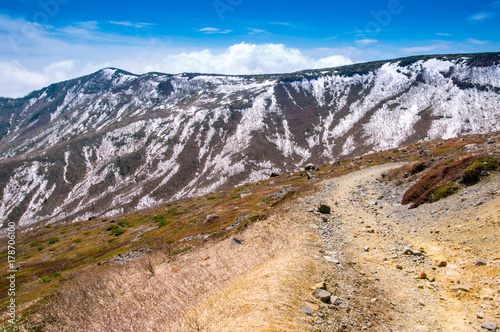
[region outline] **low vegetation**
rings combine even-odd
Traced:
[[[266,277],[275,290],[286,284],[294,285],[291,293],[306,291],[299,286],[303,279],[315,273],[314,261],[304,253],[305,246],[314,242],[303,225],[294,220],[282,220],[275,215],[291,201],[315,189],[315,181],[308,180],[304,171],[280,176],[201,197],[170,203],[151,210],[113,218],[87,220],[72,224],[60,223],[18,233],[18,261],[22,266],[17,273],[18,307],[22,314],[19,327],[29,330],[60,331],[62,326],[68,326],[67,330],[120,330],[124,328],[140,330],[137,324],[145,324],[146,329],[200,330],[204,327],[223,332],[224,315],[234,317],[242,324],[257,324],[261,321],[286,323],[284,330],[297,330],[301,323],[281,317],[270,317],[265,305],[270,305],[272,294],[250,294]],[[384,180],[403,183],[416,182],[404,197],[414,205],[432,202],[447,196],[500,168],[497,156],[472,156],[462,149],[467,144],[484,142],[489,138],[474,136],[464,140],[454,139],[444,143],[432,142],[382,152],[321,167],[315,174],[318,180],[340,176],[365,167],[391,162],[409,162],[405,166],[384,176]],[[248,304],[235,301],[243,292],[262,307],[251,322],[247,321]],[[253,238],[250,244],[235,250],[228,250],[231,237]],[[0,281],[0,304],[5,309],[8,285],[4,274]],[[147,252],[124,262],[123,257],[147,248]],[[127,296],[117,302],[116,293],[127,292]],[[279,274],[281,268],[296,272],[289,275]],[[3,251],[0,259],[6,267],[7,255]],[[432,156],[422,156],[421,149],[426,149]],[[218,217],[207,222],[208,214]],[[282,298],[283,305],[294,299]],[[124,265],[112,263],[121,258]],[[285,188],[292,189],[283,194],[278,194]]]

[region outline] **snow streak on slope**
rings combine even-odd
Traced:
[[[419,141],[500,130],[500,55],[494,54],[477,56],[455,56],[394,61],[285,75],[239,77],[189,74],[169,75],[154,73],[138,76],[115,69],[105,69],[89,76],[53,85],[24,99],[0,101],[0,161],[5,171],[0,179],[0,221],[14,220],[25,226],[40,221],[72,220],[97,215],[115,214],[146,208],[188,196],[202,195],[225,187],[263,179],[271,173],[294,170],[309,162],[324,164],[344,157],[388,149]]]

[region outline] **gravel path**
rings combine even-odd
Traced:
[[[500,215],[499,176],[492,176],[485,182],[470,188],[447,199],[411,210],[400,204],[401,197],[410,184],[399,186],[378,181],[383,172],[402,165],[388,164],[369,168],[321,183],[319,193],[300,199],[294,209],[312,222],[324,245],[319,249],[318,257],[325,265],[324,280],[314,281],[310,283],[325,282],[327,291],[332,295],[331,301],[325,303],[318,301],[305,304],[311,311],[311,315],[304,317],[310,322],[312,331],[356,331],[361,330],[384,331],[485,331],[480,325],[486,322],[500,323],[500,260],[494,260],[500,252]],[[326,223],[316,208],[321,202],[333,208]],[[477,267],[476,262],[481,257],[488,264]]]

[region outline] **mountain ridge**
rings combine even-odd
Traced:
[[[170,74],[152,73],[137,75],[117,69],[106,68],[90,75],[54,84],[19,99],[0,99],[0,211],[1,221],[15,221],[25,226],[40,222],[85,218],[103,214],[112,215],[145,208],[187,196],[195,196],[265,178],[272,172],[294,171],[307,163],[326,164],[345,158],[428,140],[500,130],[500,53],[486,53],[413,57],[286,74],[236,76],[208,74]]]

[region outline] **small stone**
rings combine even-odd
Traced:
[[[373,304],[375,304],[378,300],[378,298],[372,298],[370,302]]]
[[[500,260],[500,254],[496,255],[493,259],[495,261]]]
[[[320,306],[316,304],[312,303],[307,303],[307,306],[312,309],[312,310],[317,311],[320,309]]]
[[[318,312],[317,315],[319,317],[324,317],[324,314],[322,312]]]
[[[323,281],[322,283],[318,283],[313,286],[312,285],[312,289],[313,291],[317,289],[322,289],[326,290],[326,285]]]
[[[481,312],[478,312],[477,314],[477,318],[480,319],[484,319],[485,318],[485,314]]]
[[[426,279],[427,277],[427,273],[426,275],[425,271],[421,271],[417,277],[415,278],[418,279]]]
[[[233,238],[231,241],[231,248],[237,247],[238,246],[242,244],[243,240],[237,239],[238,238]]]
[[[400,270],[403,270],[403,266],[399,265],[396,265],[396,268]]]
[[[330,256],[323,256],[323,257],[326,261],[334,264],[338,264],[340,263],[338,259],[334,257]]]
[[[451,286],[450,289],[453,290],[458,290],[466,292],[470,292],[471,289],[470,286],[466,285],[459,285],[455,286]]]
[[[439,261],[437,265],[439,267],[445,267],[447,266],[447,262],[445,261]]]
[[[366,246],[363,248],[365,252],[369,252],[370,251],[370,247]]]
[[[315,297],[319,299],[323,302],[327,302],[329,301],[331,297],[331,293],[328,292],[328,291],[321,289],[316,289],[313,293]]]
[[[484,322],[486,323],[481,324],[481,328],[486,329],[492,331],[494,331],[498,329],[499,328],[497,324],[489,322]]]
[[[323,222],[328,222],[328,216],[324,215],[321,216]]]
[[[483,266],[487,265],[487,261],[485,259],[481,258],[479,258],[478,260],[477,258],[475,265],[478,266]]]
[[[306,165],[304,169],[306,170],[304,171],[315,170],[316,170],[316,165],[312,164],[314,163],[310,163]]]
[[[205,218],[207,219],[203,222],[206,223],[217,219],[220,217],[217,215],[209,215]]]
[[[323,214],[330,214],[331,212],[331,207],[325,204],[320,204],[319,208],[318,206],[318,211]]]
[[[312,313],[311,309],[305,306],[303,306],[300,308],[303,313],[309,316],[313,315],[312,314]]]
[[[426,277],[428,281],[432,283],[433,282],[434,282],[436,278],[434,277],[436,276],[431,275],[427,275],[427,277]]]

